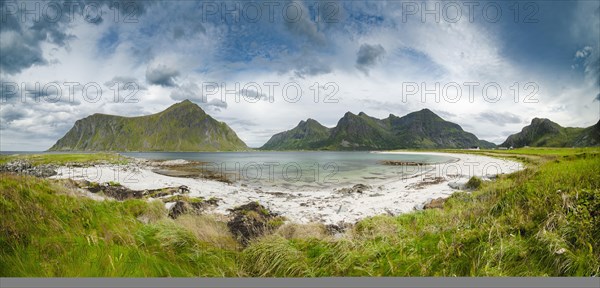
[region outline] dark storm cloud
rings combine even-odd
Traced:
[[[112,0],[98,1],[85,1],[0,1],[0,10],[2,14],[0,31],[3,35],[2,40],[2,56],[0,60],[0,72],[10,74],[16,74],[35,65],[45,65],[49,63],[44,57],[41,46],[42,43],[50,43],[62,47],[68,47],[68,43],[74,36],[66,32],[68,25],[80,16],[89,24],[100,24],[107,15],[115,16],[115,20],[124,21],[126,16],[133,22],[146,12],[147,6],[152,5],[153,1]],[[113,11],[119,11],[120,16],[117,20]]]
[[[366,44],[362,44],[357,53],[356,65],[358,69],[359,69],[366,73],[368,72],[368,68],[372,67],[384,56],[386,52],[383,46],[379,44],[375,45]]]
[[[69,37],[62,31],[64,23],[59,21],[53,22],[41,21],[37,23],[26,23],[22,22],[20,4],[15,2],[0,1],[0,9],[2,12],[2,25],[0,25],[0,31],[2,34],[2,54],[0,58],[0,72],[11,74],[15,74],[34,65],[45,65],[47,62],[43,56],[40,44],[45,41],[62,46]]]
[[[24,111],[20,110],[13,105],[6,105],[8,106],[4,106],[2,110],[0,110],[0,118],[2,123],[7,124],[15,120],[18,120],[23,118],[27,115]]]
[[[158,65],[154,67],[148,66],[146,73],[146,79],[149,84],[158,85],[166,87],[173,87],[177,86],[175,82],[175,78],[181,73],[179,71],[173,68],[168,67],[165,65]]]
[[[30,45],[17,37],[15,37],[3,45],[2,50],[2,56],[0,59],[0,71],[4,73],[13,74],[20,72],[23,69],[36,65],[44,65],[48,62],[44,58],[40,47]]]
[[[322,45],[326,43],[326,39],[324,34],[319,31],[315,22],[310,20],[310,14],[308,8],[304,5],[299,2],[292,2],[286,6],[287,8],[283,10],[284,12],[283,16],[285,27],[292,33],[298,36],[305,37],[314,43]]]

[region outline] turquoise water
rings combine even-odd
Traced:
[[[394,166],[384,165],[379,162],[385,160],[408,161],[432,164],[445,163],[453,160],[453,158],[444,156],[419,154],[391,154],[360,152],[320,152],[220,152],[216,153],[208,152],[171,152],[121,153],[125,155],[140,158],[156,160],[171,160],[180,159],[206,162],[198,168],[226,174],[229,178],[254,187],[268,187],[273,186],[287,188],[317,189],[322,188],[352,185],[362,183],[375,183],[382,182],[395,177],[405,177],[423,171],[427,167],[401,166]]]

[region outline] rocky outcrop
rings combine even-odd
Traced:
[[[1,165],[0,166],[0,172],[11,173],[15,173],[29,175],[42,178],[54,176],[58,173],[55,171],[56,167],[52,165],[34,165],[27,161],[23,160],[17,160]]]
[[[252,202],[229,210],[231,218],[227,225],[232,234],[236,237],[241,244],[247,245],[251,239],[253,239],[273,230],[283,224],[284,219],[276,214],[270,211],[262,205],[256,202]]]
[[[175,219],[184,214],[190,214],[199,215],[204,213],[218,206],[218,202],[222,199],[215,198],[207,199],[207,200],[201,197],[195,198],[186,197],[186,196],[177,195],[177,196],[170,197],[162,199],[166,204],[171,203],[171,204],[168,210],[168,216]]]
[[[346,187],[338,189],[334,189],[334,191],[343,194],[352,194],[357,193],[362,194],[362,193],[371,189],[371,186],[363,184],[357,184],[350,188]]]
[[[433,199],[426,203],[423,207],[423,209],[442,209],[446,200],[445,198],[439,197],[440,198]]]

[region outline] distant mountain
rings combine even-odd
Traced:
[[[574,147],[595,146],[600,145],[600,121],[596,124],[587,128],[581,128],[563,127],[556,123],[544,118],[534,118],[530,125],[526,126],[518,133],[509,136],[505,142],[499,145],[505,147],[521,147],[525,146],[540,147]]]
[[[476,146],[483,148],[492,148],[497,146],[493,143],[478,139],[474,134],[464,131],[460,125],[446,121],[428,109],[423,110],[411,113],[403,117],[399,117],[391,115],[387,118],[390,123],[395,135],[402,141],[400,143],[402,147],[444,148],[468,148]]]
[[[315,150],[377,150],[411,148],[466,148],[477,146],[484,148],[495,147],[495,144],[478,139],[475,135],[464,131],[459,125],[446,121],[428,109],[424,109],[401,117],[390,114],[388,118],[378,119],[361,112],[358,115],[348,112],[340,119],[335,127],[330,129],[311,119],[307,121],[301,121],[299,125],[291,130],[274,135],[261,149],[272,150],[294,150],[298,149]],[[308,124],[310,120],[312,124]]]
[[[322,125],[315,120],[309,118],[305,121],[301,121],[296,127],[291,130],[275,134],[267,143],[262,146],[262,149],[273,150],[309,150],[317,148],[322,145],[322,142],[328,138],[330,134],[330,129]]]
[[[600,144],[600,120],[594,125],[584,129],[575,139],[573,145],[574,146],[578,147],[593,146],[599,146]]]
[[[227,124],[218,121],[207,114],[197,105],[188,100],[170,106],[170,107],[159,113],[145,116],[133,117],[126,117],[102,114],[94,114],[83,119],[76,121],[74,127],[51,147],[48,151],[227,151],[248,149],[246,145]]]

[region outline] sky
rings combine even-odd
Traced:
[[[535,117],[548,118],[562,126],[585,127],[595,124],[600,119],[600,1],[542,1],[538,2],[486,1],[248,1],[232,2],[194,1],[4,1],[0,2],[0,151],[40,151],[48,149],[80,119],[95,113],[135,116],[157,113],[178,102],[188,99],[199,105],[215,119],[225,122],[251,147],[260,147],[274,134],[294,127],[302,120],[312,118],[332,128],[347,111],[383,118],[391,114],[400,116],[426,108],[483,139],[499,144],[509,135],[518,132]]]

